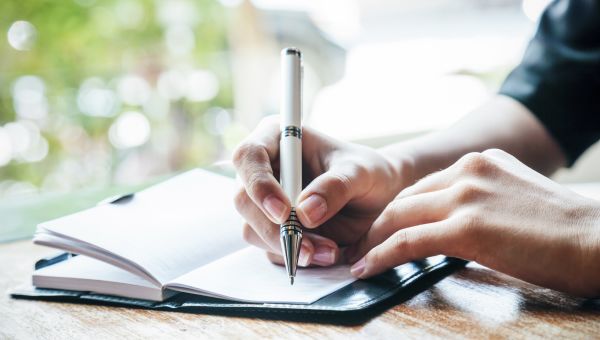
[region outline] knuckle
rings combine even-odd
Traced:
[[[500,149],[496,148],[491,148],[486,150],[481,154],[492,156],[506,156],[509,154],[504,151]]]
[[[248,200],[248,196],[244,187],[240,187],[234,197],[234,204],[239,213],[240,213],[247,204]]]
[[[409,253],[411,249],[410,244],[409,236],[407,231],[403,229],[396,232],[393,236],[393,248],[396,253],[400,252]]]
[[[261,172],[257,171],[252,171],[249,175],[247,180],[246,187],[248,194],[256,198],[262,198],[266,193],[267,189],[271,183],[268,178],[264,176]]]
[[[474,152],[466,155],[461,158],[460,163],[461,169],[464,173],[473,175],[478,176],[487,176],[492,174],[496,171],[496,166],[490,157],[481,153]]]
[[[365,178],[369,175],[369,171],[366,166],[355,161],[353,165],[352,163],[351,169],[352,177],[357,178]]]
[[[256,150],[256,146],[255,145],[248,142],[241,142],[236,149],[233,154],[232,159],[235,167],[237,168],[241,167],[245,159]]]
[[[481,154],[478,152],[470,152],[464,155],[459,159],[459,163],[463,166],[467,166],[470,164],[472,164],[478,162],[480,158]]]
[[[488,194],[487,190],[473,181],[461,181],[455,185],[456,197],[456,201],[460,204],[475,202],[484,198]]]
[[[339,194],[343,196],[343,197],[347,197],[351,194],[352,190],[352,182],[349,176],[345,174],[332,172],[330,175],[332,178],[335,184],[335,190],[339,192]]]
[[[400,200],[396,199],[398,200],[394,200],[388,204],[386,208],[382,211],[381,216],[381,218],[382,222],[386,223],[390,223],[390,222],[395,220],[397,215],[397,211],[399,207],[400,204]]]

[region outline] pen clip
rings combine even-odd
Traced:
[[[124,204],[128,203],[134,198],[135,194],[136,193],[129,193],[127,194],[111,196],[102,200],[96,204],[99,206],[99,205],[110,204]]]

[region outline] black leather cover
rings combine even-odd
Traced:
[[[110,305],[124,307],[183,312],[226,315],[307,321],[329,323],[358,323],[363,322],[391,306],[409,299],[465,265],[466,261],[449,257],[437,256],[422,261],[405,264],[371,279],[357,281],[309,305],[243,303],[183,293],[177,294],[162,302],[131,299],[120,297],[96,294],[88,292],[41,289],[30,286],[20,287],[10,292],[13,298],[79,303]],[[37,267],[53,264],[68,257],[63,255],[62,259],[58,257],[38,262]]]

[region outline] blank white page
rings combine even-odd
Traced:
[[[247,246],[241,237],[242,217],[236,212],[233,201],[237,187],[235,180],[203,170],[196,169],[177,176],[140,192],[129,202],[120,204],[106,204],[41,224],[38,229],[77,241],[129,260],[145,269],[158,283],[163,284],[183,274]],[[93,253],[87,255],[94,257]]]
[[[310,304],[355,281],[350,272],[350,267],[345,265],[323,268],[298,268],[295,284],[291,286],[285,268],[271,263],[263,251],[253,247],[248,247],[184,275],[167,284],[167,288],[175,290],[247,302],[272,303]]]
[[[83,256],[78,256],[61,262],[35,271],[32,277],[32,284],[39,288],[46,288],[83,291],[91,291],[96,293],[123,296],[131,298],[135,298],[159,301],[163,300],[163,294],[162,289],[143,279],[124,270],[97,260]]]

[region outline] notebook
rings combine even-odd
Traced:
[[[62,254],[37,261],[31,283],[18,287],[10,293],[13,298],[96,304],[161,310],[303,320],[323,322],[335,321],[338,316],[343,316],[340,322],[361,320],[389,305],[408,299],[466,264],[464,260],[437,256],[405,264],[368,280],[355,280],[350,274],[348,265],[320,268],[299,268],[294,285],[290,286],[284,267],[270,263],[262,250],[247,245],[242,238],[242,219],[234,207],[233,198],[239,186],[234,179],[197,168],[132,195],[127,195],[87,210],[40,224],[34,236],[34,243],[62,250]]]
[[[55,265],[37,270],[33,273],[32,282],[35,287],[84,291],[155,301],[163,301],[177,292],[182,292],[245,302],[309,304],[354,281],[346,264],[330,268],[308,268],[299,270],[295,284],[291,286],[283,267],[270,263],[263,251],[247,245],[241,238],[242,219],[235,210],[232,199],[237,187],[235,180],[203,170],[197,169],[180,175],[138,193],[129,199],[116,204],[105,204],[74,214],[40,224],[34,237],[34,243],[63,250],[80,255]]]

